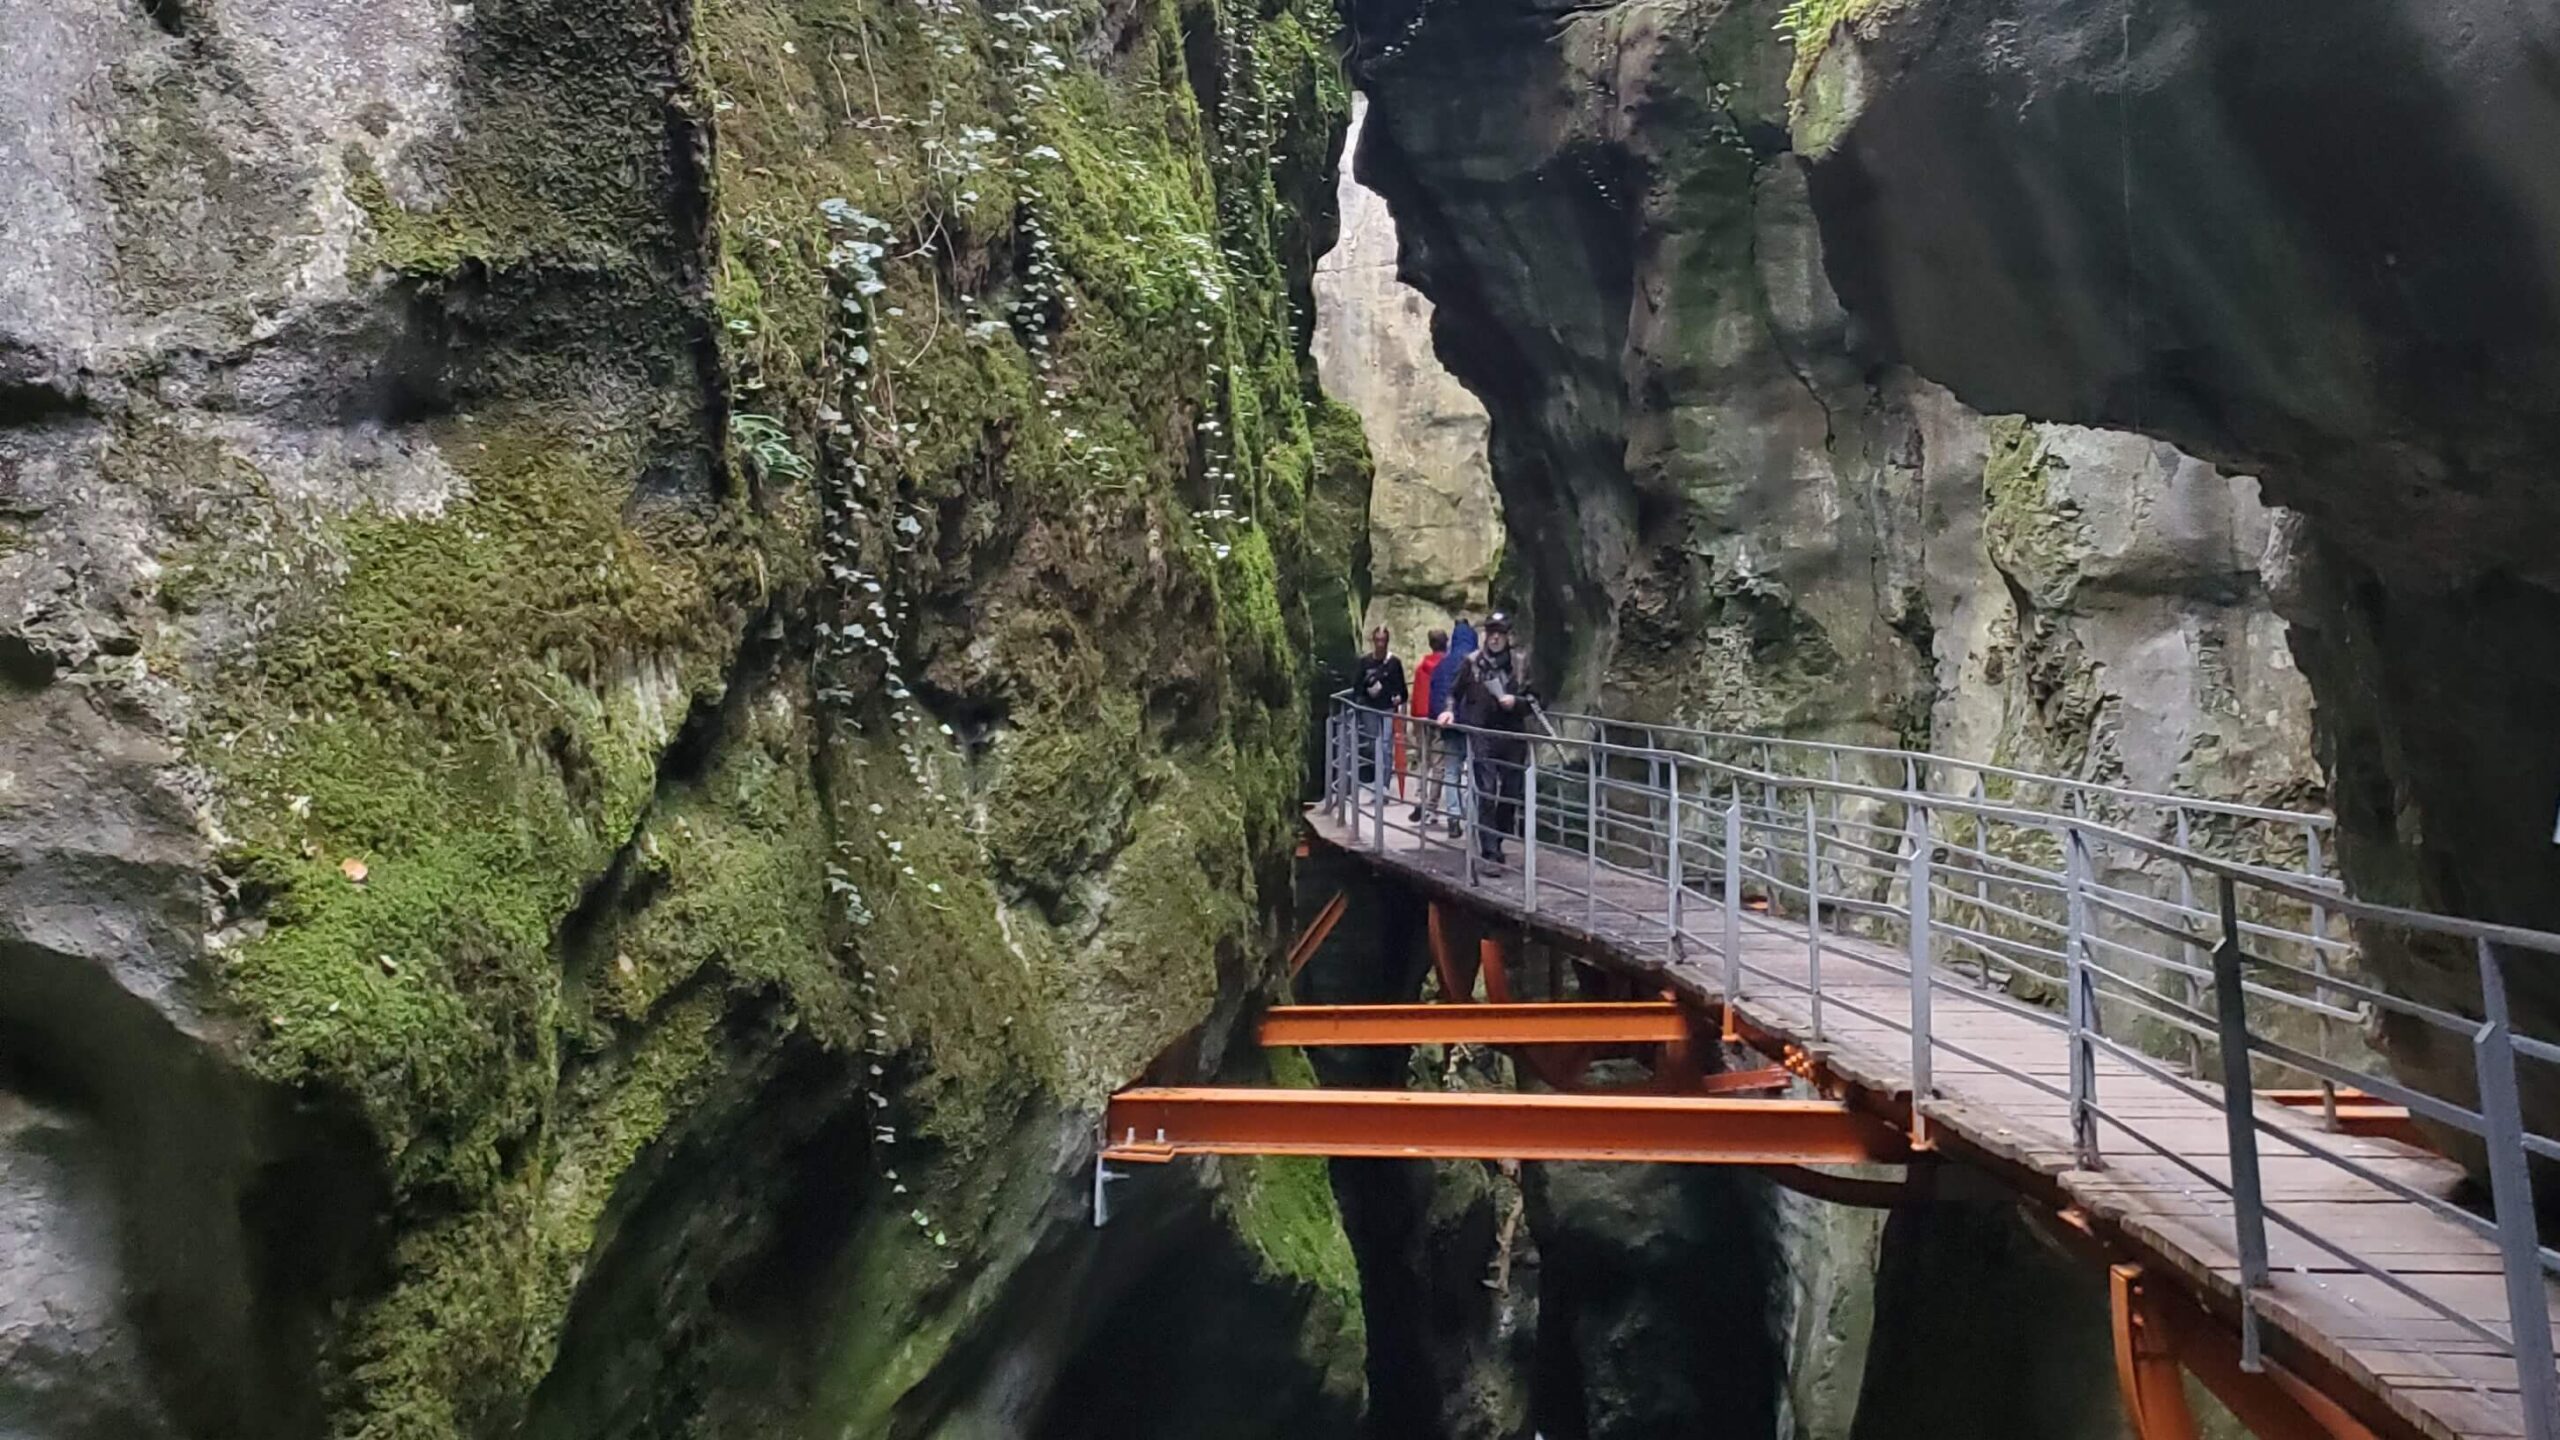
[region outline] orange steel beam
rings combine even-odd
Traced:
[[[1665,1096],[1266,1089],[1135,1089],[1113,1096],[1106,1113],[1107,1160],[1160,1161],[1188,1154],[1246,1154],[1345,1157],[1657,1162],[1755,1165],[1902,1162],[1910,1153],[1901,1133],[1834,1102]]]
[[[1336,893],[1293,943],[1287,957],[1287,974],[1293,979],[1311,959],[1342,917],[1347,907],[1348,891]]]
[[[2378,1138],[2396,1141],[2432,1151],[2435,1147],[2405,1108],[2352,1090],[2342,1089],[2337,1093],[2335,1110],[2339,1133],[2361,1138]],[[2258,1099],[2294,1109],[2317,1110],[2323,1106],[2322,1092],[2316,1089],[2258,1091]]]
[[[1712,1095],[1788,1088],[1796,1077],[1783,1067],[1768,1067],[1754,1070],[1721,1072],[1700,1077],[1693,1088],[1700,1093]]]
[[[2182,1291],[2151,1283],[2142,1265],[2121,1263],[2110,1266],[2109,1283],[2119,1384],[2140,1440],[2194,1440],[2199,1433],[2185,1398],[2180,1369],[2191,1371],[2259,1440],[2376,1440],[2375,1434],[2316,1388],[2269,1359],[2257,1375],[2240,1368],[2239,1338],[2215,1322]]]
[[[1259,1031],[1262,1046],[1373,1046],[1425,1044],[1519,1045],[1664,1043],[1687,1039],[1689,1024],[1678,1006],[1669,1002],[1571,1002],[1494,1005],[1395,1004],[1276,1007],[1266,1013]]]

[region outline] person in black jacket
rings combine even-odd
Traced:
[[[1481,646],[1465,663],[1453,688],[1451,708],[1440,717],[1475,732],[1470,737],[1477,806],[1476,840],[1480,856],[1497,864],[1504,860],[1504,841],[1518,826],[1528,742],[1526,734],[1538,702],[1525,682],[1525,666],[1513,646],[1509,616],[1497,611],[1484,622]]]
[[[1375,784],[1383,794],[1391,785],[1393,760],[1387,747],[1394,718],[1402,712],[1410,698],[1402,661],[1390,652],[1391,632],[1381,625],[1371,632],[1371,651],[1360,659],[1353,696],[1362,713],[1357,716],[1360,743],[1360,779],[1363,784]]]

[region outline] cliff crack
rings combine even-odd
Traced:
[[[1825,455],[1834,454],[1838,436],[1837,416],[1806,365],[1796,353],[1772,306],[1761,262],[1760,246],[1762,217],[1761,182],[1769,161],[1755,156],[1747,192],[1746,259],[1751,277],[1752,301],[1756,316],[1770,339],[1770,347],[1823,417]],[[1724,112],[1727,122],[1739,128],[1740,121],[1729,110]]]

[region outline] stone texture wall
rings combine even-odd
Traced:
[[[1652,3],[1563,10],[1522,3],[1460,28],[1424,8],[1406,31],[1387,7],[1360,13],[1363,35],[1401,37],[1367,51],[1377,106],[1362,163],[1395,205],[1416,283],[1437,299],[1441,355],[1488,400],[1513,552],[1529,584],[1541,665],[1572,701],[1687,723],[1875,743],[1909,743],[2111,782],[2286,803],[2318,803],[2307,702],[2262,581],[2277,530],[2249,483],[2136,437],[1984,417],[1908,371],[1867,361],[1830,286],[1802,169],[1788,149],[1787,46],[1754,28],[1770,11]]]
[[[2348,878],[2364,896],[2542,928],[2560,927],[2560,852],[2551,844],[2560,755],[2548,742],[2560,597],[2550,537],[2560,525],[2545,472],[2560,431],[2552,381],[2560,372],[2560,181],[2546,159],[2560,104],[2543,58],[2560,42],[2560,19],[2539,6],[2364,0],[2323,9],[2309,28],[2241,7],[1939,1],[1882,6],[1813,38],[1797,122],[1834,277],[1878,354],[1905,361],[1978,407],[2145,431],[2265,480],[2269,498],[2301,514],[2294,563],[2278,596],[2316,696]],[[2476,1004],[2476,969],[2463,950],[2364,934],[2373,971],[2412,996],[2456,1008]],[[2456,1095],[2469,1086],[2463,1045],[2395,1023],[2384,1032],[2397,1064]],[[2518,1006],[2533,1028],[2560,1028],[2560,995],[2541,966],[2517,966]],[[2560,1087],[2536,1086],[2546,1130],[2560,1115]]]
[[[1365,627],[1384,623],[1396,632],[1398,653],[1418,658],[1428,629],[1445,627],[1453,610],[1481,613],[1488,607],[1504,539],[1500,502],[1491,480],[1484,404],[1441,364],[1432,347],[1432,303],[1399,277],[1396,223],[1383,198],[1358,180],[1353,162],[1368,102],[1357,96],[1338,183],[1339,239],[1319,261],[1315,279],[1317,314],[1313,352],[1327,393],[1359,415],[1376,464],[1369,511],[1370,599]]]
[[[1396,212],[1408,276],[1434,301],[1439,355],[1487,404],[1512,562],[1525,579],[1542,677],[1571,704],[1697,725],[1936,750],[2123,785],[2317,809],[2326,795],[2312,740],[2310,698],[2270,592],[2291,559],[2289,522],[2260,503],[2256,485],[2144,436],[1983,413],[1913,369],[1878,358],[1833,289],[1828,244],[1794,140],[1782,5],[1639,0],[1598,6],[1522,1],[1468,10],[1388,2],[1354,7],[1354,70],[1374,101],[1359,164]],[[1851,1217],[1818,1224],[1787,1201],[1744,1225],[1771,1251],[1788,1423],[1807,1437],[1889,1432],[1914,1395],[1880,1352],[1946,1321],[1920,1294],[1897,1293],[1882,1320],[1872,1275],[1928,1262],[1954,1286],[1997,1284],[2011,1262],[1912,1218],[1891,1237]],[[2103,1346],[2009,1332],[2020,1365],[2060,1378],[2032,1433],[2112,1433]],[[1863,1385],[1882,1374],[1885,1409],[1860,1405]]]
[[[1354,584],[1329,519],[1363,508],[1359,437],[1315,401],[1303,315],[1348,97],[1314,4],[913,5],[849,1],[0,0],[0,764],[0,1428],[27,1435],[1073,1434],[1077,1417],[1195,1437],[1356,1423],[1361,1346],[1350,1262],[1320,1170],[1279,1164],[1196,1171],[1123,1200],[1130,1224],[1097,1238],[1084,1213],[1095,1103],[1187,1033],[1176,1069],[1215,1067],[1285,907],[1309,651]],[[1135,1316],[1165,1313],[1186,1276],[1214,1286],[1231,1365],[1134,1420],[1089,1400]]]

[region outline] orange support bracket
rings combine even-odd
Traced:
[[[1427,911],[1427,940],[1433,967],[1439,979],[1444,1000],[1452,1002],[1468,1002],[1473,1000],[1476,975],[1476,967],[1462,965],[1458,948],[1450,932],[1453,927],[1445,905],[1433,900]]]
[[[2333,1099],[2338,1133],[2360,1138],[2379,1138],[2398,1142],[2432,1151],[2436,1146],[2419,1127],[2405,1107],[2380,1100],[2351,1089],[2339,1089]],[[2295,1110],[2316,1111],[2323,1109],[2327,1099],[2319,1089],[2277,1089],[2257,1092],[2257,1099]]]
[[[1511,948],[1504,939],[1487,937],[1479,940],[1479,968],[1484,978],[1487,997],[1492,1003],[1503,1004],[1515,1003],[1516,997],[1510,982]]]
[[[1106,1160],[1163,1161],[1183,1155],[1298,1155],[1330,1157],[1649,1162],[1763,1165],[1902,1163],[1910,1156],[1902,1134],[1835,1102],[1714,1097],[1224,1088],[1150,1089],[1124,1091],[1110,1100],[1105,1121]]]
[[[1677,1004],[1666,1002],[1530,1002],[1500,1005],[1391,1004],[1276,1007],[1266,1013],[1258,1034],[1263,1047],[1298,1046],[1652,1044],[1686,1041],[1689,1023]]]
[[[1293,979],[1309,962],[1347,910],[1348,891],[1336,893],[1293,943],[1288,953],[1286,974]]]
[[[1741,1093],[1759,1090],[1783,1090],[1791,1085],[1797,1077],[1782,1067],[1767,1067],[1753,1070],[1720,1072],[1699,1077],[1693,1087],[1700,1093],[1712,1095]]]
[[[2195,1440],[2199,1433],[2184,1391],[2182,1369],[2193,1372],[2199,1381],[2261,1440],[2376,1440],[2374,1433],[2314,1387],[2269,1360],[2258,1374],[2241,1369],[2238,1337],[2215,1322],[2189,1296],[2152,1282],[2141,1265],[2120,1263],[2110,1266],[2109,1284],[2118,1380],[2139,1440]]]
[[[2199,1440],[2199,1432],[2185,1395],[2183,1370],[2178,1360],[2173,1322],[2164,1316],[2140,1266],[2120,1263],[2110,1268],[2109,1287],[2117,1380],[2138,1440]]]

